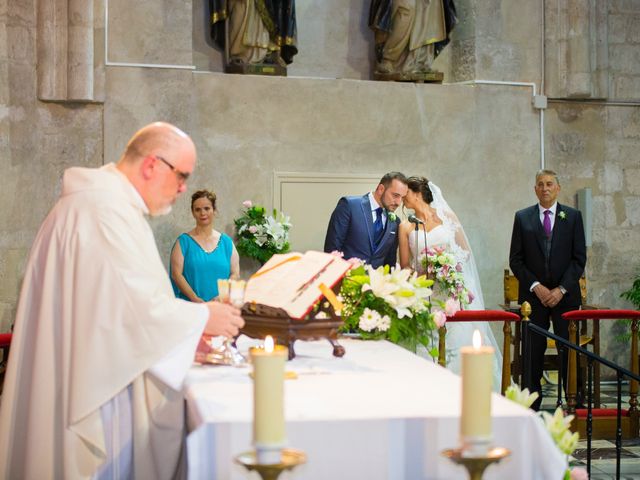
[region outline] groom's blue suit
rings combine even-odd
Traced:
[[[398,242],[397,233],[399,223],[398,219],[391,220],[388,215],[382,238],[376,247],[374,240],[374,231],[372,211],[368,193],[363,196],[347,196],[340,199],[332,215],[328,227],[324,247],[324,252],[341,251],[346,259],[356,257],[376,267],[383,265],[395,266]]]

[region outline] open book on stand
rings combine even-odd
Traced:
[[[293,319],[302,320],[307,316],[317,302],[327,295],[329,301],[335,302],[331,289],[340,281],[350,268],[350,263],[337,256],[322,252],[314,251],[308,251],[304,253],[293,253],[273,255],[269,261],[249,279],[245,293],[245,302],[259,304],[284,310]]]

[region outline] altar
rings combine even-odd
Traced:
[[[341,339],[347,353],[341,358],[332,357],[332,347],[326,341],[296,342],[296,358],[287,363],[287,370],[297,373],[297,378],[285,381],[285,410],[288,446],[305,451],[308,462],[281,476],[281,480],[292,479],[463,479],[467,478],[465,470],[441,456],[442,449],[457,447],[461,396],[461,378],[437,365],[386,341],[362,341],[354,339]],[[236,455],[251,449],[252,433],[252,382],[249,368],[210,366],[194,366],[188,374],[185,385],[188,424],[187,453],[190,479],[258,479],[256,472],[250,474],[232,461]],[[492,404],[494,445],[510,448],[511,457],[487,469],[484,479],[562,479],[565,462],[542,424],[533,412],[494,394]],[[241,336],[238,345],[243,353],[256,341]]]

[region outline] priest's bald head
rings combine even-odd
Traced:
[[[181,130],[173,125],[163,122],[155,122],[142,128],[130,139],[117,167],[131,182],[143,199],[151,215],[159,215],[168,213],[179,195],[186,191],[186,181],[195,168],[196,158],[196,150],[191,138]]]

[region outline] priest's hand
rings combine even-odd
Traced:
[[[216,336],[222,335],[229,337],[234,337],[239,333],[239,329],[245,325],[239,309],[231,305],[214,301],[205,303],[209,310],[209,318],[204,333],[209,335]]]

